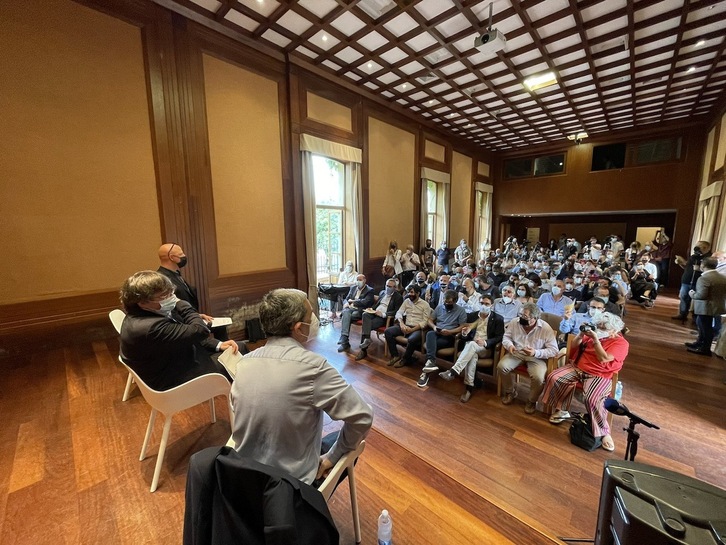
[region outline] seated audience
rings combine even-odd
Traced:
[[[529,397],[525,406],[525,413],[532,415],[535,411],[535,404],[542,390],[547,370],[546,360],[557,355],[559,351],[556,339],[555,333],[547,323],[540,318],[541,312],[537,305],[530,303],[523,305],[517,320],[513,320],[506,325],[502,345],[506,353],[500,360],[497,367],[498,372],[502,374],[503,392],[502,403],[509,406],[517,396],[517,392],[514,380],[513,371],[522,364],[526,364],[527,370],[531,380]]]
[[[356,281],[356,285],[351,288],[345,300],[343,310],[341,314],[341,335],[338,344],[338,352],[344,352],[350,348],[349,339],[349,334],[352,321],[361,319],[364,310],[373,306],[375,295],[374,289],[370,286],[366,284],[366,278],[364,274],[359,274]]]
[[[515,288],[510,286],[505,286],[502,290],[502,297],[494,301],[494,312],[502,317],[505,323],[507,323],[517,317],[522,306],[522,305],[519,301],[515,299]]]
[[[464,372],[464,382],[466,389],[460,398],[461,403],[468,402],[473,392],[477,363],[479,356],[485,353],[493,357],[493,352],[502,340],[504,332],[504,322],[501,316],[492,311],[493,299],[488,295],[483,295],[479,297],[480,308],[477,320],[465,326],[462,330],[462,336],[467,342],[454,365],[450,370],[439,373],[439,376],[448,381],[452,380]]]
[[[436,354],[439,349],[455,346],[456,336],[467,322],[465,310],[457,304],[457,293],[450,289],[444,293],[444,304],[437,307],[429,317],[428,322],[429,330],[426,334],[426,362],[418,381],[417,385],[423,388],[428,384],[429,374],[439,369],[436,363]]]
[[[391,357],[387,365],[399,368],[413,363],[412,353],[421,347],[422,333],[427,324],[431,308],[420,296],[421,290],[415,285],[408,289],[408,296],[395,314],[395,319],[398,323],[387,328],[384,334]],[[403,357],[399,357],[396,342],[396,337],[404,335],[408,340]]]
[[[565,286],[563,281],[558,279],[553,282],[551,293],[545,293],[538,298],[537,305],[541,311],[553,314],[560,316],[564,315],[566,306],[574,304],[574,301],[564,295]]]
[[[233,410],[232,436],[237,450],[241,455],[282,470],[308,484],[324,476],[345,453],[355,449],[372,426],[373,410],[323,357],[302,346],[317,335],[318,321],[304,292],[291,289],[275,289],[264,296],[259,309],[261,325],[267,336],[266,345],[246,355],[243,363],[239,365],[231,391]],[[327,452],[322,453],[324,413],[334,420],[344,422],[338,435],[324,438],[332,444]]]
[[[548,377],[541,399],[542,403],[550,408],[557,408],[550,418],[550,422],[557,424],[570,417],[564,406],[578,382],[582,384],[585,402],[591,417],[593,436],[602,438],[602,448],[608,451],[613,451],[615,447],[611,436],[604,403],[610,393],[613,374],[621,369],[629,349],[629,342],[619,333],[624,327],[622,320],[614,314],[603,312],[592,318],[592,324],[597,329],[579,333],[573,341],[568,364],[553,371]]]
[[[121,288],[120,300],[127,314],[122,324],[120,338],[120,351],[122,359],[152,389],[162,391],[170,389],[204,374],[220,373],[229,378],[225,368],[218,362],[216,353],[231,347],[237,352],[237,345],[234,340],[220,341],[210,338],[210,324],[186,301],[182,301],[175,296],[173,283],[164,275],[153,271],[139,271],[126,280]]]

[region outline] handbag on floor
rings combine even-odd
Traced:
[[[600,448],[602,441],[602,437],[595,437],[592,432],[591,417],[589,413],[582,414],[576,413],[572,413],[573,420],[569,430],[571,443],[590,452]]]

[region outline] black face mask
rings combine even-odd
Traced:
[[[521,317],[519,319],[520,326],[521,324],[524,328],[525,327],[529,326],[529,319],[528,319]]]
[[[444,305],[447,311],[449,311],[453,309],[454,307],[454,303],[445,303],[445,305]]]
[[[417,298],[418,300],[418,295],[414,293],[415,294],[409,294],[409,298],[412,302],[416,302]]]
[[[701,255],[702,253],[701,249],[698,247],[693,247],[695,248],[693,250],[694,254]]]
[[[417,280],[417,282],[419,285],[423,285],[427,282],[424,280],[421,279]]]
[[[187,256],[181,256],[177,265],[179,268],[183,268],[187,263]]]

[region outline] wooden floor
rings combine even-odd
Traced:
[[[363,543],[374,543],[377,514],[385,507],[393,514],[395,541],[400,544],[457,543],[557,543],[557,537],[591,538],[594,532],[603,460],[624,457],[626,418],[615,418],[616,452],[586,452],[569,444],[566,426],[552,426],[542,415],[526,416],[521,396],[513,406],[503,407],[490,384],[464,405],[457,400],[464,386],[435,379],[423,390],[414,384],[421,367],[393,370],[382,363],[382,345],[374,340],[370,361],[359,363],[352,360],[358,340],[354,332],[350,356],[336,353],[339,324],[324,326],[316,345],[375,409],[374,428],[357,469]],[[193,408],[175,419],[157,493],[148,493],[161,429],[158,421],[147,460],[137,461],[150,408],[138,394],[125,403],[120,400],[126,377],[116,361],[118,346],[109,325],[74,336],[51,335],[38,339],[0,338],[0,544],[180,543],[187,463],[192,452],[225,442],[230,431],[221,399],[217,401],[219,421],[211,425],[206,407]],[[674,298],[660,297],[652,311],[630,306],[625,320],[630,328],[631,353],[621,374],[624,390],[622,401],[635,412],[661,426],[661,430],[642,429],[637,461],[673,469],[726,489],[725,369],[723,360],[688,354],[682,344],[693,339],[691,328],[669,319],[677,307]],[[344,543],[353,543],[347,485],[342,485],[329,503]]]

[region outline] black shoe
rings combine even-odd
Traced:
[[[339,346],[337,350],[339,353],[347,351],[352,346],[347,342],[345,342]]]
[[[701,347],[700,343],[696,342],[687,342],[683,344],[690,349],[697,349],[701,348]]]
[[[687,319],[687,315],[682,315],[678,314],[680,315],[671,316],[671,319],[685,322]]]
[[[366,350],[360,350],[358,354],[356,355],[355,360],[355,361],[359,361],[366,358],[367,357],[367,353]]]
[[[712,353],[710,349],[696,348],[688,348],[687,350],[688,352],[700,355],[708,356],[712,356]]]

